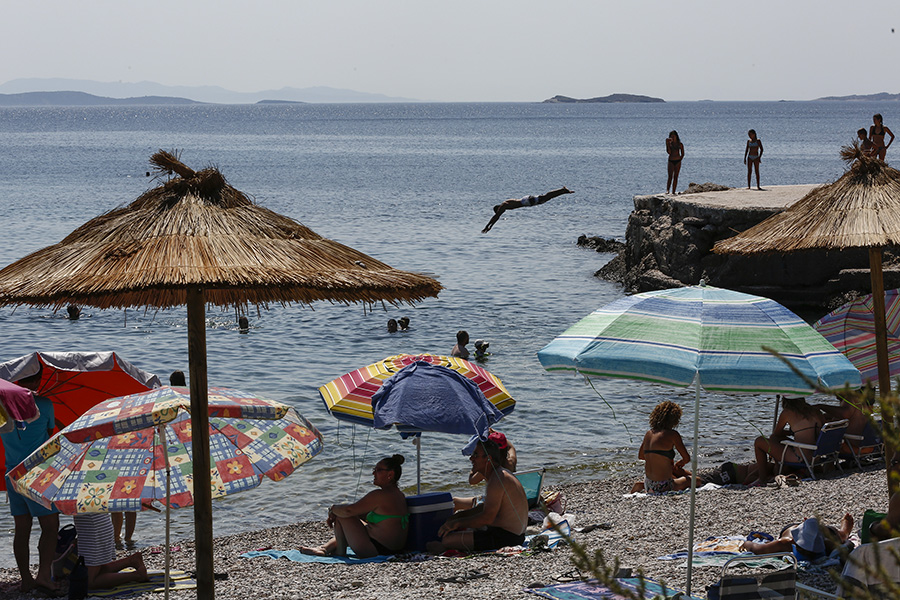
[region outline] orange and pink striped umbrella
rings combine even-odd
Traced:
[[[386,380],[404,368],[418,361],[444,366],[457,372],[474,382],[488,400],[505,415],[513,410],[515,402],[499,379],[482,367],[460,358],[425,354],[419,355],[399,354],[343,375],[318,388],[326,407],[333,416],[341,420],[373,426],[374,417],[371,397],[379,390]]]

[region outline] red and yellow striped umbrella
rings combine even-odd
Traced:
[[[372,397],[381,387],[385,381],[405,367],[419,361],[443,366],[458,372],[475,383],[487,399],[505,415],[513,410],[515,402],[499,379],[482,367],[460,358],[425,354],[419,355],[399,354],[348,373],[320,387],[319,391],[326,407],[333,416],[341,420],[373,426],[374,417],[372,403]]]

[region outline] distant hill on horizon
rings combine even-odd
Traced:
[[[640,95],[618,93],[602,97],[598,97],[587,99],[577,99],[565,96],[558,95],[543,101],[543,103],[645,103],[649,102],[654,103],[665,102],[663,99]]]
[[[828,101],[886,101],[890,102],[895,101],[900,101],[900,94],[891,94],[886,92],[876,93],[876,94],[863,95],[831,96],[817,98],[817,100]]]
[[[83,92],[69,91],[55,91],[53,92],[31,92],[15,94],[0,94],[0,106],[108,106],[137,105],[184,105],[203,104],[189,99],[163,96],[149,96],[126,98],[113,98],[97,96]]]
[[[286,87],[279,90],[267,90],[256,92],[237,92],[216,86],[168,86],[152,82],[100,82],[85,80],[54,78],[25,78],[13,80],[0,84],[0,94],[12,95],[36,92],[58,92],[62,90],[73,92],[81,92],[95,96],[116,99],[155,97],[167,97],[203,103],[232,104],[253,104],[263,101],[326,103],[420,102],[419,100],[327,87],[294,88]]]

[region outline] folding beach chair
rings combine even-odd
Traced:
[[[844,434],[844,438],[851,451],[849,455],[845,452],[838,456],[843,459],[852,457],[861,469],[864,458],[867,461],[884,458],[884,443],[881,434],[881,420],[874,423],[868,421],[861,435]]]
[[[795,600],[797,596],[796,580],[797,572],[796,558],[790,552],[760,555],[741,555],[728,560],[723,567],[719,582],[707,589],[709,600]],[[765,559],[775,559],[783,564],[783,568],[760,567],[761,562],[770,564],[775,561],[769,561]]]
[[[537,507],[539,503],[543,477],[546,469],[543,468],[519,471],[514,474],[523,486],[528,502],[529,510]]]
[[[849,421],[845,419],[838,421],[827,423],[821,429],[815,445],[801,443],[791,440],[787,440],[780,442],[785,446],[779,466],[778,474],[781,474],[784,465],[795,467],[805,467],[814,480],[814,467],[829,461],[842,471],[838,457]],[[797,449],[797,453],[802,457],[803,462],[790,462],[784,460],[788,446]],[[806,454],[801,451],[805,449],[812,451],[812,459],[807,459]]]

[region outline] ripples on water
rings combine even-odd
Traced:
[[[276,307],[251,316],[252,331],[242,336],[230,311],[208,311],[209,382],[258,393],[293,404],[325,434],[326,450],[287,480],[215,502],[216,534],[323,516],[327,504],[350,500],[369,488],[370,465],[381,456],[399,451],[407,456],[404,484],[415,486],[415,451],[395,433],[339,425],[324,409],[316,387],[346,372],[398,352],[450,352],[458,328],[492,343],[488,368],[502,379],[519,404],[500,426],[516,444],[521,468],[547,466],[549,483],[597,478],[633,466],[648,413],[659,400],[673,397],[686,407],[681,431],[691,432],[693,392],[628,381],[595,380],[593,389],[576,376],[544,373],[534,353],[572,323],[623,294],[619,287],[591,276],[611,256],[578,249],[573,242],[581,233],[623,238],[632,195],[659,192],[665,184],[664,138],[677,128],[686,147],[680,187],[691,181],[743,186],[746,171],[742,161],[747,128],[755,127],[764,143],[763,185],[827,182],[843,173],[836,151],[882,108],[864,103],[673,103],[658,105],[427,104],[0,109],[0,195],[6,208],[4,234],[0,239],[0,266],[59,240],[87,220],[136,198],[154,183],[143,175],[156,149],[183,149],[183,161],[194,169],[216,164],[231,183],[267,207],[297,219],[318,233],[354,247],[398,268],[435,274],[447,289],[417,306],[367,312],[358,306]],[[163,379],[174,369],[188,370],[185,311],[100,311],[86,307],[84,319],[74,323],[44,309],[0,309],[4,361],[35,350],[112,350]],[[701,463],[750,458],[749,442],[772,418],[772,399],[702,394]],[[426,433],[422,441],[422,479],[425,490],[463,490],[469,463],[459,453],[462,439]],[[547,191],[565,184],[577,192],[541,206],[509,212],[488,235],[479,234],[496,203],[510,197]],[[141,543],[161,543],[162,516],[144,513],[140,516],[137,536]],[[175,537],[192,536],[192,510],[174,511]],[[411,318],[411,330],[389,336],[384,323],[405,314]],[[1,510],[0,528],[11,530],[11,518]],[[12,557],[0,552],[0,565],[12,566]]]

